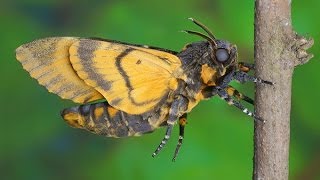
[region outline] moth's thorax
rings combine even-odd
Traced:
[[[188,70],[195,64],[204,64],[209,61],[209,58],[208,57],[210,50],[211,52],[209,43],[205,41],[200,41],[202,42],[196,42],[189,44],[186,45],[181,52],[176,55],[180,58],[180,59],[182,63],[182,67],[186,70]]]
[[[186,45],[184,49],[179,53],[177,55],[180,59],[182,63],[182,68],[184,72],[186,77],[184,90],[184,95],[189,99],[188,112],[201,100],[208,98],[203,94],[203,90],[209,87],[213,87],[219,85],[225,75],[230,72],[230,69],[236,68],[237,60],[237,50],[236,46],[226,41],[222,40],[216,40],[217,46],[212,48],[211,44],[205,41],[201,42],[197,42],[190,44]],[[225,51],[226,57],[224,61],[218,61],[222,58],[217,56],[217,52],[218,50]]]

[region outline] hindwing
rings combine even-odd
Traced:
[[[28,71],[33,78],[37,79],[40,84],[46,87],[48,91],[56,94],[65,99],[69,99],[77,103],[84,103],[104,98],[101,94],[92,87],[88,85],[77,75],[72,66],[69,57],[69,49],[72,44],[79,41],[79,38],[69,37],[54,37],[52,38],[46,38],[37,40],[23,45],[16,49],[16,57],[21,63],[24,69]]]

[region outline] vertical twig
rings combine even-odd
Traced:
[[[313,56],[308,54],[304,51],[313,45],[313,41],[300,37],[292,30],[291,21],[291,0],[256,0],[255,5],[255,64],[256,76],[266,80],[274,82],[275,86],[257,85],[256,92],[255,103],[256,114],[266,120],[265,124],[258,122],[255,123],[254,141],[254,166],[253,179],[288,179],[288,173],[290,130],[291,89],[292,74],[295,66],[305,63]]]

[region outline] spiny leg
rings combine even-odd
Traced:
[[[238,71],[234,73],[233,78],[241,83],[245,83],[246,82],[251,81],[255,83],[262,83],[272,85],[273,85],[275,84],[269,81],[266,81],[262,79],[255,77],[254,77],[250,75],[245,72],[239,71]]]
[[[249,97],[246,96],[241,93],[233,87],[229,85],[226,89],[225,89],[228,95],[231,96],[235,97],[239,100],[243,100],[253,105],[254,105],[254,100]]]
[[[167,129],[165,135],[163,139],[155,151],[152,155],[152,157],[154,157],[160,152],[167,142],[171,135],[172,129],[174,125],[172,122],[172,124],[170,123],[167,124]]]
[[[180,149],[183,142],[184,134],[184,130],[185,126],[187,123],[187,114],[183,114],[179,119],[179,134],[178,143],[175,150],[174,156],[172,160],[173,161],[175,161]]]
[[[167,142],[171,135],[171,134],[173,127],[177,120],[179,116],[179,113],[186,110],[188,104],[188,100],[184,97],[182,96],[178,96],[172,103],[170,108],[169,115],[167,122],[167,129],[164,137],[159,145],[155,151],[152,155],[152,157],[154,157],[160,152]]]
[[[253,65],[249,64],[241,63],[243,64],[242,66],[239,62],[240,65],[237,66],[241,66],[241,70],[240,68],[237,72],[237,70],[233,70],[226,75],[223,79],[221,83],[218,85],[222,88],[227,88],[232,80],[236,80],[240,82],[240,83],[244,83],[250,81],[254,82],[255,83],[262,83],[272,85],[274,85],[275,84],[269,81],[266,81],[262,79],[252,76],[247,73],[247,71],[249,71]]]
[[[229,96],[225,89],[220,89],[222,88],[217,87],[217,92],[220,97],[226,101],[227,101],[227,103],[236,107],[249,116],[253,117],[255,120],[259,120],[260,121],[265,122],[264,120],[258,117],[252,112],[243,106],[240,102],[235,100],[230,97],[232,96]]]

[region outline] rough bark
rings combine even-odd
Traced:
[[[255,68],[256,76],[275,83],[273,86],[258,84],[256,88],[255,103],[256,114],[267,122],[255,122],[254,137],[254,166],[253,179],[288,179],[288,175],[290,131],[291,88],[292,75],[295,66],[306,63],[312,56],[305,51],[312,46],[313,40],[298,36],[293,30],[291,24],[291,0],[256,0],[255,5]]]

